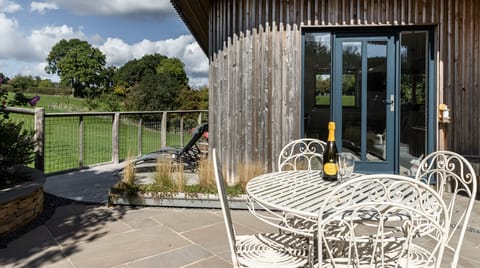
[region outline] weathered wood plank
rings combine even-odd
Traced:
[[[436,76],[437,103],[447,103],[452,110],[453,122],[438,131],[439,147],[469,154],[480,154],[480,110],[477,104],[480,94],[480,1],[470,0],[341,0],[337,1],[321,0],[271,0],[267,1],[241,0],[233,4],[226,1],[210,1],[210,34],[210,105],[211,143],[220,148],[221,159],[233,166],[248,160],[259,160],[268,169],[274,168],[272,161],[283,143],[300,135],[303,117],[301,113],[301,45],[302,27],[315,26],[347,26],[433,25],[436,62],[435,70]]]

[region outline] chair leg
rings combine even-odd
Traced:
[[[315,252],[314,247],[315,237],[311,237],[313,238],[308,238],[308,264],[310,268],[313,268],[314,258],[315,258],[314,254]]]

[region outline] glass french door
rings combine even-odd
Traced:
[[[355,170],[362,172],[378,171],[389,172],[395,172],[395,122],[396,118],[395,59],[395,36],[355,36],[355,37],[336,35],[334,39],[333,71],[332,84],[334,89],[331,94],[331,117],[337,124],[336,139],[341,151],[349,151],[355,154],[357,158]]]
[[[433,31],[428,29],[418,30],[410,30],[399,28],[377,30],[367,29],[334,29],[320,30],[312,28],[303,32],[302,127],[301,136],[326,140],[328,121],[333,120],[337,123],[336,138],[339,150],[352,152],[358,157],[355,170],[368,173],[375,172],[396,173],[406,175],[413,175],[412,161],[421,158],[435,147],[436,108],[435,103],[435,74],[430,72],[435,69],[433,46]]]

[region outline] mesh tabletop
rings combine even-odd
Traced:
[[[301,170],[297,171],[284,171],[264,174],[251,179],[247,185],[246,190],[248,195],[257,202],[265,206],[284,211],[308,217],[317,217],[319,210],[326,195],[330,192],[333,187],[339,185],[340,181],[327,181],[321,178],[321,171],[312,171]],[[358,175],[354,173],[353,177]]]

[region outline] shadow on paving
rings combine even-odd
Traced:
[[[44,208],[42,213],[31,222],[14,232],[0,237],[0,267],[41,267],[61,261],[67,256],[79,251],[79,241],[93,241],[107,235],[108,231],[107,225],[121,220],[125,215],[127,208],[123,207],[107,208],[104,203],[87,202],[88,200],[77,201],[44,192]],[[103,195],[97,200],[107,198],[110,185],[119,178],[113,178],[102,182],[98,180],[100,176],[111,176],[111,172],[92,170],[85,170],[53,176],[55,180],[65,179],[64,184],[56,182],[55,190],[68,196],[75,193],[81,196],[88,191],[94,195]],[[129,206],[128,210],[136,209]]]

